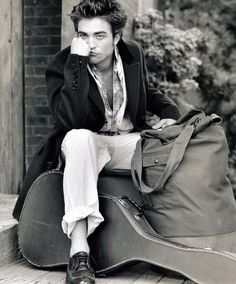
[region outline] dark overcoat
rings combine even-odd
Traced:
[[[88,57],[75,54],[70,54],[70,46],[56,54],[48,65],[46,71],[46,76],[47,92],[50,111],[55,121],[55,127],[52,132],[42,139],[34,156],[25,177],[23,186],[12,215],[18,220],[20,215],[25,198],[30,187],[36,178],[43,172],[56,166],[61,147],[62,141],[66,133],[72,129],[88,129],[95,132],[100,130],[103,126],[105,121],[105,110],[104,105],[95,81],[87,69]],[[178,108],[168,97],[150,86],[147,79],[147,71],[143,52],[139,45],[134,41],[125,42],[121,39],[118,44],[118,49],[123,63],[127,92],[127,105],[135,131],[139,131],[148,128],[145,122],[145,112],[149,111],[156,114],[162,118],[169,118],[178,119],[180,115]]]

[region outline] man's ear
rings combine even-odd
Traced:
[[[118,45],[117,44],[119,41],[121,37],[121,33],[117,33],[114,38],[114,45]]]

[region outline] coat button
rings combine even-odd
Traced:
[[[155,164],[158,164],[158,160],[156,158],[154,161]]]

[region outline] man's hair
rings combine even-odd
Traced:
[[[75,31],[78,31],[78,24],[82,17],[83,18],[87,18],[100,17],[110,23],[112,31],[113,36],[114,36],[118,33],[122,33],[122,31],[126,24],[127,18],[127,16],[124,10],[119,2],[115,0],[82,0],[78,5],[74,6],[74,7],[70,15],[71,19],[74,23]]]

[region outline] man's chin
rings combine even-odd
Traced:
[[[90,64],[94,64],[95,65],[99,63],[99,60],[95,60],[97,59],[93,57],[89,57],[89,62]]]

